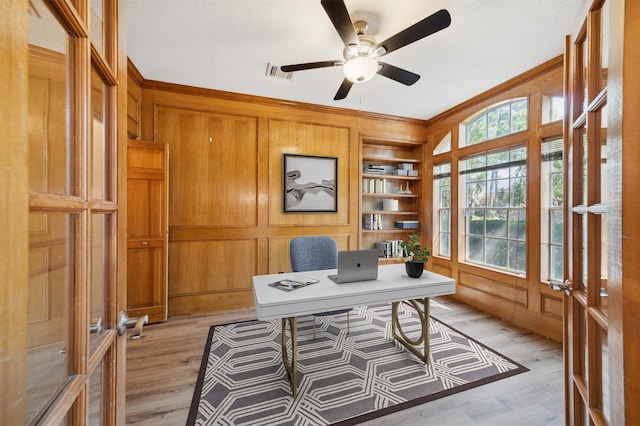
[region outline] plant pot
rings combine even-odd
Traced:
[[[405,268],[408,276],[414,278],[420,278],[424,270],[424,263],[422,262],[405,262]]]

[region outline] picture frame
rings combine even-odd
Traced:
[[[337,157],[315,156],[292,154],[283,154],[283,212],[288,213],[313,212],[337,212]]]

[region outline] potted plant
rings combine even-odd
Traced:
[[[417,235],[415,234],[409,236],[408,240],[399,243],[400,252],[398,254],[398,260],[403,261],[404,260],[407,273],[410,277],[419,278],[422,274],[424,269],[424,265],[428,260],[431,254],[429,248],[422,248],[421,244]]]

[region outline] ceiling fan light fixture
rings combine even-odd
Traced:
[[[345,77],[354,83],[363,83],[371,79],[378,72],[378,64],[375,59],[365,56],[359,56],[349,60],[344,64],[343,69]]]

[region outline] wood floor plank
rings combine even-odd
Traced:
[[[527,367],[530,371],[364,423],[366,425],[535,425],[564,425],[564,411],[562,345],[525,330],[514,327],[503,321],[448,298],[433,298],[431,314],[447,324]],[[167,322],[144,327],[142,339],[128,341],[127,356],[127,425],[185,425],[210,325],[255,319],[256,315],[254,309],[214,314],[171,318]]]

